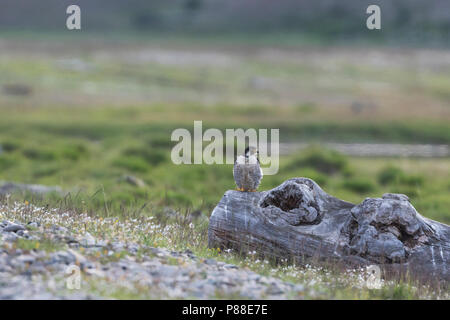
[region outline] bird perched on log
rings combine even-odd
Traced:
[[[258,157],[258,148],[251,146],[245,149],[245,154],[238,156],[235,162],[233,172],[234,179],[237,187],[237,191],[251,192],[255,192],[260,184],[263,174]]]

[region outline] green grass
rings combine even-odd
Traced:
[[[44,238],[44,239],[39,240],[35,240],[19,239],[13,243],[15,248],[27,251],[36,250],[43,250],[46,252],[54,252],[62,249],[66,246],[59,243]]]
[[[71,200],[91,212],[104,212],[109,215],[123,216],[125,208],[132,211],[143,206],[163,207],[167,206],[177,209],[199,210],[207,216],[226,190],[234,188],[231,165],[174,165],[170,159],[171,146],[176,144],[163,136],[164,129],[149,128],[147,132],[155,132],[154,136],[146,132],[136,132],[134,126],[127,127],[107,119],[108,129],[104,134],[99,120],[90,127],[87,122],[81,127],[87,131],[97,132],[96,138],[80,137],[79,131],[61,135],[40,130],[41,124],[36,127],[16,119],[15,131],[0,134],[0,144],[14,142],[14,148],[5,148],[0,158],[0,180],[51,185],[58,185],[68,192]],[[406,193],[420,213],[428,217],[449,223],[448,197],[449,187],[448,177],[449,159],[426,160],[416,159],[385,159],[350,158],[317,146],[296,155],[282,157],[278,175],[265,176],[260,189],[266,190],[275,187],[290,177],[305,176],[314,179],[329,193],[349,201],[360,203],[366,196],[378,197],[387,192]],[[141,179],[145,185],[136,187],[122,178],[126,175],[132,175]],[[56,196],[52,196],[52,204],[60,200]],[[26,127],[19,135],[15,133]]]

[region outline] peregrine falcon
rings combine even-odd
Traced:
[[[251,192],[255,192],[259,185],[263,176],[258,157],[258,151],[256,147],[247,147],[245,151],[245,155],[238,156],[235,162],[233,172],[234,179],[237,186],[237,191]]]

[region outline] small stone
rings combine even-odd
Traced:
[[[52,187],[41,185],[22,184],[18,183],[7,182],[5,183],[0,184],[0,194],[8,194],[20,192],[30,192],[34,194],[39,194],[41,195],[51,193],[56,193],[60,194],[62,193],[62,189],[61,188],[56,186]]]
[[[268,288],[267,293],[270,295],[278,295],[283,294],[283,291],[275,284],[273,284]]]
[[[171,256],[176,257],[180,257],[181,255],[181,253],[176,251],[171,251],[170,254]]]
[[[103,277],[105,276],[105,272],[99,269],[93,268],[89,268],[85,269],[85,272],[90,275],[92,276]]]
[[[212,259],[205,259],[204,262],[205,264],[210,265],[215,265],[217,264],[216,260]]]
[[[49,260],[50,264],[61,263],[68,265],[70,264],[74,264],[76,261],[76,259],[74,255],[67,251],[59,251],[52,254],[51,255],[51,259]]]
[[[81,268],[85,271],[89,269],[94,269],[96,268],[96,264],[95,263],[88,260],[87,260],[82,263]]]
[[[37,228],[39,227],[39,223],[35,222],[29,222],[27,225],[28,227],[33,228]]]
[[[139,246],[133,244],[129,244],[127,249],[128,253],[132,254],[133,255],[137,254],[137,253],[139,250]]]
[[[67,252],[75,257],[75,263],[78,264],[83,264],[85,263],[87,259],[82,255],[76,251],[71,249],[68,249]]]
[[[68,245],[71,249],[72,248],[76,249],[80,247],[80,244],[77,242],[69,242]]]
[[[13,223],[9,223],[3,230],[5,232],[16,232],[20,230],[25,230],[25,227],[21,225]]]
[[[52,225],[51,228],[52,231],[55,232],[68,233],[68,229],[64,227],[56,225]]]
[[[119,242],[114,242],[110,245],[112,246],[112,250],[117,252],[118,251],[123,251],[124,249],[124,244],[123,244]]]
[[[13,232],[6,232],[8,233],[3,233],[2,240],[6,242],[12,242],[16,241],[19,237]]]
[[[37,259],[34,256],[30,255],[26,254],[28,255],[20,255],[20,256],[16,258],[16,260],[22,263],[32,264]]]
[[[96,245],[96,241],[94,237],[88,232],[86,232],[83,237],[79,242],[81,246],[86,247],[92,247]]]

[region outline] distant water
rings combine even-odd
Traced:
[[[322,145],[327,148],[335,150],[347,155],[353,156],[370,157],[409,157],[432,158],[441,158],[450,156],[450,149],[448,145],[416,144],[404,144],[374,143],[323,143]],[[309,143],[280,143],[280,155],[286,155],[291,154],[301,150],[309,146]]]

